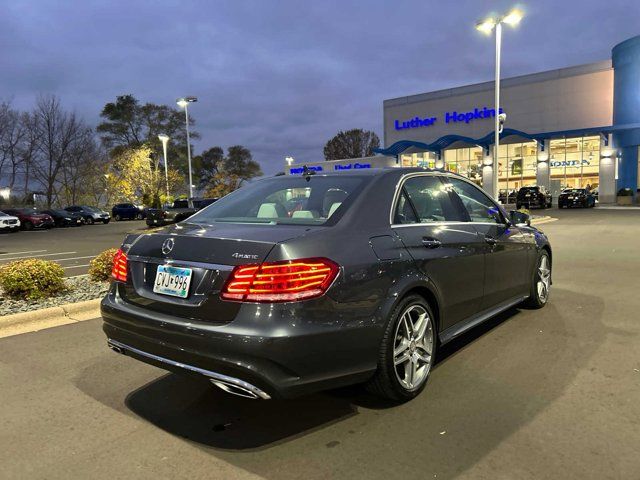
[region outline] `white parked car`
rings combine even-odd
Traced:
[[[7,232],[5,231],[15,232],[20,229],[20,221],[17,217],[9,215],[1,211],[0,212],[0,232]]]

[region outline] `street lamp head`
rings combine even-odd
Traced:
[[[169,136],[165,134],[160,134],[159,133],[158,138],[162,143],[165,143],[169,141]]]
[[[193,103],[198,101],[197,97],[193,96],[186,96],[188,97],[184,97],[177,99],[176,103],[181,107],[183,108],[187,106],[189,102],[190,103]]]
[[[294,162],[294,158],[290,156],[287,156],[286,158],[285,156],[285,160],[289,166],[293,164]]]
[[[519,23],[522,19],[524,15],[522,11],[518,9],[512,9],[508,14],[503,17],[502,22],[509,25],[514,27],[519,24]]]
[[[487,35],[491,33],[494,28],[496,24],[496,22],[494,18],[490,17],[476,23],[476,29],[481,32]]]

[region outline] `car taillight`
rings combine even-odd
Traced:
[[[127,264],[128,263],[126,254],[119,248],[114,257],[112,271],[112,276],[116,281],[127,282]]]
[[[301,300],[321,296],[329,288],[339,271],[339,266],[327,258],[311,258],[305,259],[236,266],[222,289],[221,296],[224,300],[258,302],[285,302]]]

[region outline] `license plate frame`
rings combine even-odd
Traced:
[[[169,265],[157,265],[156,274],[154,278],[153,292],[163,295],[171,296],[184,299],[188,297],[190,288],[193,271],[191,268],[181,267]]]

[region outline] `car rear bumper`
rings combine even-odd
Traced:
[[[34,228],[51,228],[55,226],[55,222],[51,220],[36,220],[31,222]]]
[[[566,199],[560,199],[558,203],[563,206],[570,207],[584,207],[589,203],[585,200],[581,199],[570,200]]]
[[[297,319],[291,317],[292,307],[285,304],[271,305],[248,304],[242,306],[239,315],[230,323],[221,325],[183,319],[152,311],[125,302],[113,286],[101,304],[104,330],[111,348],[126,355],[168,370],[208,377],[212,382],[224,389],[217,381],[237,386],[254,393],[255,398],[287,398],[367,380],[375,372],[377,356],[376,334],[372,334],[376,327],[345,328],[338,322]],[[288,309],[288,319],[278,312],[274,308]],[[262,323],[264,328],[256,327]]]

